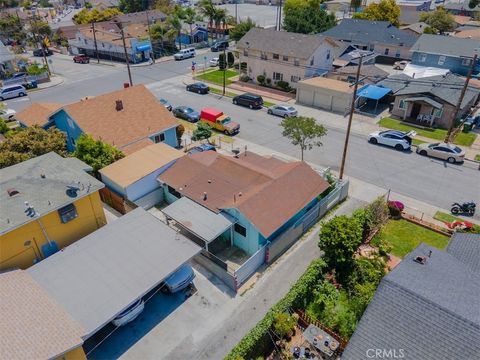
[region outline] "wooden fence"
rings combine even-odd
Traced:
[[[121,214],[125,214],[131,211],[137,207],[134,203],[125,199],[119,195],[109,189],[105,187],[105,188],[100,189],[100,194],[102,201],[121,213]]]

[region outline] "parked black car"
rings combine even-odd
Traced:
[[[40,57],[44,56],[43,55],[43,53],[42,49],[35,49],[33,52],[33,56]],[[46,56],[50,56],[54,54],[53,53],[50,49],[46,48],[48,49],[44,49],[45,53]]]
[[[263,99],[261,96],[249,93],[244,93],[233,98],[233,104],[245,106],[249,107],[251,109],[258,109],[262,108],[263,104]]]
[[[188,121],[193,123],[199,121],[200,117],[200,113],[189,107],[185,106],[179,106],[174,108],[172,112],[175,117]]]
[[[228,41],[224,40],[219,40],[212,45],[211,50],[212,52],[223,51],[224,49],[228,49],[229,46]]]
[[[195,82],[197,83],[187,85],[186,88],[186,90],[200,94],[206,94],[209,92],[209,88],[206,84],[199,82]]]

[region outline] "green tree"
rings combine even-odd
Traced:
[[[175,8],[171,1],[169,0],[156,0],[155,5],[155,9],[162,11],[162,12],[167,15],[172,14]]]
[[[9,131],[10,130],[4,119],[0,117],[0,134],[7,134]]]
[[[78,139],[76,143],[76,149],[72,156],[76,157],[92,167],[94,172],[96,173],[104,167],[124,157],[125,155],[115,147],[100,140],[93,139],[90,135],[82,134]]]
[[[371,3],[361,12],[353,14],[353,18],[360,19],[376,21],[386,21],[390,22],[393,26],[399,26],[400,8],[397,4],[395,0],[382,0],[378,3]]]
[[[48,1],[50,0],[40,0],[38,4],[39,4],[39,7],[43,7],[44,8],[49,7],[53,7],[53,5]]]
[[[215,30],[216,38],[218,39],[219,30],[223,27],[223,35],[225,35],[225,28],[227,17],[227,13],[226,9],[222,8],[216,8],[215,11],[214,18],[213,18],[215,26]]]
[[[288,117],[282,120],[280,125],[283,129],[282,135],[291,140],[292,144],[301,148],[301,159],[303,162],[304,156],[304,150],[310,150],[315,146],[322,146],[320,139],[327,134],[327,130],[323,125],[317,124],[315,119],[311,117],[301,117]]]
[[[20,21],[19,17],[12,15],[5,15],[0,17],[0,34],[3,34],[7,38],[11,38],[17,41],[22,42],[26,39],[26,33]]]
[[[167,20],[167,23],[171,30],[175,32],[175,37],[180,37],[182,29],[182,21],[179,15],[180,14],[171,14]],[[181,43],[179,40],[179,45],[181,49]]]
[[[336,25],[336,18],[333,13],[329,13],[319,7],[303,6],[302,7],[294,8],[284,11],[283,27],[285,31],[306,34],[314,34],[325,31]]]
[[[219,60],[218,65],[219,63],[219,69],[221,70],[225,70],[227,66],[227,61],[226,63],[225,55],[222,53],[220,53],[219,56]]]
[[[67,47],[68,45],[68,40],[62,30],[57,30],[53,35],[52,39],[54,43],[58,46],[62,46]]]
[[[150,28],[150,34],[153,41],[160,41],[162,50],[164,46],[164,42],[167,41],[171,43],[175,40],[176,36],[176,30],[172,28],[166,23],[154,23]]]
[[[42,36],[50,36],[52,32],[52,31],[48,23],[48,22],[41,20],[35,20],[37,21],[32,21],[31,26],[31,30],[36,34]]]
[[[431,12],[425,12],[420,14],[420,21],[425,22],[431,28],[438,31],[441,34],[452,31],[456,28],[456,23],[454,18],[451,14],[447,13],[445,9],[439,6],[435,11]]]
[[[203,122],[199,122],[196,129],[194,130],[191,138],[193,141],[197,141],[210,138],[212,135],[212,131],[211,127],[207,124]]]
[[[195,9],[191,7],[189,7],[184,10],[183,17],[183,21],[187,24],[189,25],[190,31],[189,35],[190,37],[190,41],[191,45],[194,41],[193,40],[193,31],[192,27],[196,22],[201,20],[202,18],[197,14]]]
[[[255,23],[252,19],[248,17],[245,21],[240,21],[234,28],[230,30],[229,34],[229,38],[235,41],[239,41],[250,29],[256,27]]]
[[[274,318],[274,329],[278,336],[282,338],[287,336],[291,336],[296,324],[296,322],[295,318],[291,315],[287,313],[281,312],[282,313],[277,313]]]
[[[197,3],[199,7],[200,13],[201,14],[208,19],[208,28],[212,29],[213,25],[214,19],[216,12],[216,8],[212,1],[213,0],[202,0]]]
[[[426,34],[430,34],[434,35],[438,34],[438,30],[432,27],[428,26],[426,27],[425,28],[423,33]]]
[[[468,6],[470,9],[474,9],[476,7],[480,4],[480,0],[470,0]],[[477,13],[478,15],[478,12]]]
[[[323,224],[320,233],[320,239],[318,245],[324,253],[324,259],[330,269],[334,269],[338,275],[338,279],[343,280],[347,277],[353,266],[354,261],[353,256],[358,247],[361,243],[362,239],[362,226],[354,219],[344,215],[337,216]]]
[[[37,126],[33,126],[10,134],[4,142],[0,143],[0,168],[4,168],[40,155],[53,151],[62,156],[66,156],[66,135],[56,128],[52,128],[45,130]]]
[[[235,57],[233,53],[234,52],[228,52],[227,55],[227,61],[228,67],[232,67],[233,66],[235,61]]]
[[[118,9],[114,8],[109,8],[104,10],[95,9],[91,10],[83,9],[72,18],[74,22],[79,25],[84,24],[88,24],[94,22],[99,22],[106,21],[110,20],[116,16],[122,14]]]
[[[129,13],[138,12],[146,10],[145,5],[144,6],[145,2],[144,0],[120,0],[119,3],[119,10],[123,13]]]

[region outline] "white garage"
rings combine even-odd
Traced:
[[[296,102],[303,105],[319,108],[338,113],[345,114],[349,109],[351,105],[351,100],[353,92],[353,86],[346,82],[322,77],[313,77],[299,82],[297,87]]]

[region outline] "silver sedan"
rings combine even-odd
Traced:
[[[293,117],[297,116],[298,112],[297,111],[293,106],[281,104],[277,104],[279,105],[274,105],[268,108],[267,112],[269,114],[284,117]]]

